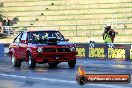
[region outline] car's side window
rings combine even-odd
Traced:
[[[35,35],[34,37],[33,33],[28,33],[27,35],[28,39],[28,43],[34,42],[32,41],[35,39]]]
[[[23,33],[20,33],[14,40],[13,42],[16,43],[20,43],[20,40]]]
[[[26,40],[27,38],[27,33],[25,31],[22,36],[21,40]]]

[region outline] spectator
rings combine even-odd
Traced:
[[[11,20],[8,19],[7,26],[11,26]]]
[[[7,26],[7,22],[8,21],[4,20],[3,19],[2,26]]]
[[[119,34],[116,32],[112,29],[111,30],[111,26],[109,25],[105,26],[105,27],[103,35],[103,39],[105,43],[113,43],[114,42],[115,34]]]

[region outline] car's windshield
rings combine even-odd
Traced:
[[[63,41],[64,39],[63,35],[59,32],[57,31],[40,31],[36,32],[29,32],[28,35],[28,42],[33,43],[44,43],[44,40],[49,37],[53,37],[59,39],[57,40]]]

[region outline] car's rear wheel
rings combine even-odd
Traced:
[[[31,54],[29,52],[28,57],[28,62],[29,68],[35,68],[36,66],[36,62],[33,58]]]
[[[68,64],[70,68],[74,68],[76,63],[76,59],[74,60],[72,60],[68,62]]]
[[[56,68],[58,64],[59,63],[52,62],[50,63],[48,63],[50,69],[51,68]]]
[[[11,61],[13,65],[13,67],[20,67],[21,65],[21,61],[18,59],[16,57],[13,53],[11,56]]]

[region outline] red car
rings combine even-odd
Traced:
[[[73,43],[69,43],[67,38],[66,40],[63,35],[58,31],[52,31],[46,30],[48,31],[25,31],[20,33],[9,46],[9,54],[14,67],[19,67],[21,66],[21,62],[24,61],[28,62],[28,64],[30,68],[34,68],[36,67],[36,63],[40,64],[47,63],[49,64],[49,67],[56,67],[57,65],[58,64],[62,62],[68,62],[68,64],[70,68],[74,68],[76,63],[76,56],[77,52],[76,51],[76,47]]]

